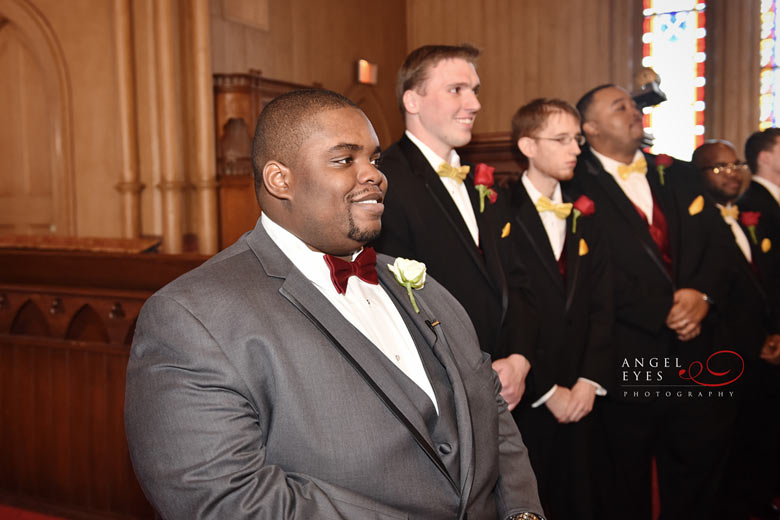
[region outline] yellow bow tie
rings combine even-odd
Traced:
[[[736,220],[739,218],[739,210],[737,205],[733,205],[729,206],[722,206],[720,209],[721,216],[724,218],[730,217]]]
[[[470,170],[469,166],[465,166],[455,167],[443,161],[439,166],[437,170],[437,174],[441,177],[446,177],[451,178],[456,180],[459,184],[463,182]]]
[[[618,165],[618,173],[621,179],[625,180],[633,173],[637,173],[643,175],[645,175],[647,171],[647,164],[645,158],[641,157],[632,163],[628,165]]]
[[[552,211],[559,219],[565,219],[570,215],[573,205],[572,203],[554,203],[548,198],[542,195],[537,201],[535,205],[536,208],[540,213],[546,211]]]

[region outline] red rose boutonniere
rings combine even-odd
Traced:
[[[494,172],[495,168],[489,166],[484,163],[480,163],[476,165],[474,177],[474,184],[480,196],[480,213],[484,212],[485,200],[486,196],[491,204],[496,202],[497,194],[492,188],[494,184]]]
[[[665,168],[671,166],[673,162],[673,158],[666,154],[659,154],[656,158],[656,167],[659,174],[661,185],[665,184],[664,172]]]
[[[595,214],[595,203],[591,199],[584,195],[581,195],[573,204],[573,210],[572,233],[576,235],[576,229],[577,221],[580,216],[589,216]]]
[[[758,224],[761,214],[760,212],[749,211],[745,211],[740,213],[740,221],[744,226],[748,228],[751,238],[754,244],[758,244],[756,233],[756,227]]]

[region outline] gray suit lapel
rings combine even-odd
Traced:
[[[474,475],[474,451],[473,428],[467,396],[462,380],[460,368],[456,362],[444,331],[447,325],[447,316],[436,316],[419,291],[413,291],[421,313],[416,313],[412,307],[406,289],[399,284],[387,268],[387,257],[379,254],[377,268],[380,283],[390,295],[408,326],[410,322],[419,330],[445,369],[452,388],[460,448],[460,490],[462,498],[468,496]],[[438,320],[439,324],[433,326]]]
[[[269,237],[259,221],[254,231],[246,237],[247,243],[254,253],[268,276],[285,279],[278,292],[287,299],[317,327],[322,327],[322,332],[337,349],[341,350],[356,363],[356,370],[370,380],[389,398],[401,417],[391,407],[391,412],[408,427],[430,459],[437,459],[439,468],[451,482],[451,478],[436,454],[426,425],[421,414],[390,372],[380,363],[376,356],[376,347],[342,315],[298,269],[294,266]],[[434,333],[420,329],[424,336],[429,343]],[[386,266],[378,263],[378,272],[387,271]],[[388,289],[387,276],[384,276],[383,286]],[[415,325],[425,327],[424,321],[418,321]],[[407,298],[406,307],[411,308]],[[388,404],[382,402],[380,397],[378,404]],[[399,286],[391,279],[396,287]]]

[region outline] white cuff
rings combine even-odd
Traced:
[[[557,389],[559,385],[553,385],[547,392],[531,405],[532,408],[536,408],[544,404],[548,400],[549,400]]]
[[[596,395],[599,396],[606,396],[608,391],[604,388],[598,383],[587,378],[582,377],[578,377],[578,381],[584,381],[593,385],[596,389]]]

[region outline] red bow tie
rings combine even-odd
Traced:
[[[324,254],[324,259],[328,266],[331,272],[331,279],[336,289],[339,294],[345,294],[349,278],[353,275],[368,283],[374,284],[378,284],[378,279],[376,269],[376,253],[372,247],[365,247],[353,262],[349,262],[329,254]]]

